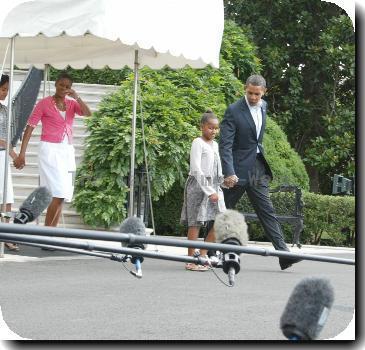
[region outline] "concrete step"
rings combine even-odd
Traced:
[[[12,175],[19,174],[39,174],[38,167],[38,161],[33,163],[29,162],[29,161],[26,157],[26,166],[21,170],[16,169],[11,163],[11,169]]]
[[[61,216],[60,221],[57,227],[59,228],[76,229],[93,230],[102,231],[106,231],[110,232],[111,231],[110,229],[106,229],[103,227],[96,227],[90,226],[83,224],[77,224],[67,223],[65,219],[65,223],[64,224]],[[28,225],[37,225],[36,221],[26,224]],[[42,226],[44,222],[39,222],[39,225]],[[114,230],[115,232],[119,231],[119,227],[118,230]]]
[[[99,98],[96,98],[96,97],[92,99],[90,98],[84,98],[82,94],[80,94],[80,95],[83,100],[87,105],[90,108],[91,112],[95,112],[96,111],[101,100],[103,96],[99,95]],[[35,102],[39,102],[43,97],[44,96],[38,96],[37,101]]]
[[[79,134],[79,135],[88,133],[87,132],[87,128],[85,125],[85,124],[78,123],[73,125],[73,133],[75,134]],[[42,126],[40,122],[33,131],[32,133],[32,137],[34,135],[41,135]]]
[[[39,175],[34,173],[35,174],[28,173],[24,173],[24,169],[23,172],[15,172],[15,174],[12,170],[12,180],[14,185],[14,183],[19,184],[25,184],[33,186],[38,187],[39,181]]]
[[[35,163],[39,162],[38,161],[38,151],[32,152],[28,152],[27,150],[26,155],[26,164]],[[78,153],[76,149],[76,151],[75,158],[77,167],[80,163],[81,163],[83,155],[83,151],[82,153]],[[26,166],[27,168],[27,165]]]
[[[77,145],[84,145],[85,141],[85,138],[89,135],[88,133],[76,134],[74,132],[73,137],[73,143]],[[41,137],[41,133],[39,132],[34,131],[32,134],[32,135],[29,142],[39,143]],[[17,150],[20,151],[21,142],[20,141],[17,145]],[[27,149],[28,151],[28,148]]]
[[[69,223],[67,224],[72,224],[83,225],[83,222],[79,214],[76,212],[71,203],[64,203],[62,212],[65,218],[65,222]],[[23,185],[25,186],[21,186],[25,189],[25,191],[29,192],[28,194],[18,195],[14,196],[14,203],[12,206],[12,210],[13,212],[17,212],[24,201],[29,195],[29,194],[33,192],[35,188],[39,187],[37,185],[33,188],[29,187],[31,186]],[[39,217],[39,222],[44,222],[46,211],[46,209]],[[14,187],[14,189],[19,189],[21,185],[17,184]]]
[[[36,152],[38,152],[39,148],[39,141],[31,139],[28,144],[27,151],[26,153],[31,152],[31,153]],[[74,143],[73,142],[74,149],[75,147],[75,152],[80,154],[83,153],[84,148],[84,144]]]
[[[89,117],[79,116],[76,115],[74,119],[74,121],[73,125],[76,126],[74,125],[79,125],[86,126],[85,122],[85,118],[86,119]]]
[[[32,193],[38,186],[37,184],[33,184],[17,183],[16,184],[13,180],[14,196],[17,196],[28,197],[30,193]]]
[[[74,83],[73,82],[72,87],[78,94],[85,93],[83,94],[87,94],[89,93],[93,95],[100,94],[104,95],[115,91],[120,87],[115,85],[96,84],[78,83]],[[53,81],[48,81],[46,85],[46,94],[48,95],[52,95],[55,91],[55,82]],[[43,97],[43,89],[44,83],[45,82],[41,81],[40,92]],[[21,77],[20,76],[19,73],[17,76]]]
[[[66,210],[62,210],[63,217],[63,219],[61,215],[60,220],[60,224],[62,224],[64,219],[65,224],[71,224],[79,227],[82,225],[84,225],[80,216],[77,214],[73,212],[69,212]],[[44,224],[45,220],[46,212],[43,212],[38,218],[38,220],[41,225]]]
[[[75,115],[73,126],[74,126],[78,125],[77,126],[81,125],[79,126],[84,126],[86,127],[85,121],[88,117],[81,116]],[[38,127],[41,128],[41,122],[37,125],[36,130]]]
[[[82,99],[84,102],[91,101],[95,101],[99,102],[103,97],[108,95],[109,94],[114,92],[116,90],[108,89],[100,89],[90,88],[90,87],[82,89],[78,89],[73,87],[73,88],[76,92]],[[46,96],[51,96],[55,94],[55,89],[54,86],[51,90],[46,90]],[[37,99],[42,99],[43,97],[43,88],[40,89]]]
[[[18,195],[14,195],[14,204],[11,206],[14,208],[18,209],[22,204],[28,196],[22,195],[24,196]],[[66,203],[66,201],[63,205],[63,209],[67,211],[67,212],[71,212],[76,214],[76,212],[75,208],[72,207],[73,203]],[[37,188],[38,186],[38,185],[34,187]],[[12,209],[13,211],[16,209]]]

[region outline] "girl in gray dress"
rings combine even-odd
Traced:
[[[225,210],[223,195],[220,185],[223,181],[221,166],[217,142],[214,139],[219,129],[219,122],[217,117],[211,110],[207,110],[203,115],[201,119],[201,127],[202,135],[193,140],[190,155],[190,169],[188,178],[186,182],[184,194],[184,202],[181,215],[181,223],[188,225],[188,240],[197,240],[199,235],[200,227],[210,221],[214,221],[216,215]],[[196,271],[206,271],[208,267],[188,263],[185,267],[187,270]],[[205,241],[211,242],[215,242],[214,228],[212,227],[209,231]],[[188,248],[188,256],[194,255],[194,248]],[[201,250],[201,256],[206,255],[206,250]]]

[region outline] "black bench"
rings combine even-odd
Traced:
[[[280,223],[290,223],[293,227],[292,246],[296,245],[300,248],[301,247],[300,240],[300,236],[304,228],[303,219],[303,207],[302,192],[299,187],[292,185],[282,185],[269,191],[275,210],[276,216]],[[245,216],[247,223],[259,220],[246,194],[242,198],[236,208]],[[281,193],[288,193],[288,195],[281,195]]]

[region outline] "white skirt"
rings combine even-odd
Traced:
[[[0,202],[2,205],[3,201],[4,180],[5,172],[5,158],[6,152],[7,151],[4,150],[0,151]],[[7,190],[7,194],[5,204],[10,204],[14,203],[14,198],[13,187],[11,170],[9,164],[8,165],[8,175]],[[9,159],[11,159],[10,157],[9,155]]]
[[[66,202],[71,202],[74,189],[74,180],[76,168],[75,157],[75,151],[73,145],[65,143],[53,143],[40,141],[38,161],[39,163],[40,185],[48,188],[52,195],[52,197],[60,198],[64,198]]]

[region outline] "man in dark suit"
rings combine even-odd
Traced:
[[[264,151],[262,143],[266,122],[267,103],[262,98],[266,91],[266,81],[261,75],[252,75],[247,79],[245,89],[245,96],[228,107],[220,127],[220,141],[219,148],[222,165],[222,170],[225,177],[224,184],[226,188],[223,188],[225,204],[228,209],[233,209],[246,190],[246,192],[266,233],[276,250],[289,251],[283,237],[280,225],[275,215],[273,206],[269,196],[269,182],[273,176],[269,165],[264,156]],[[282,270],[301,260],[297,259],[280,258],[279,263]]]

